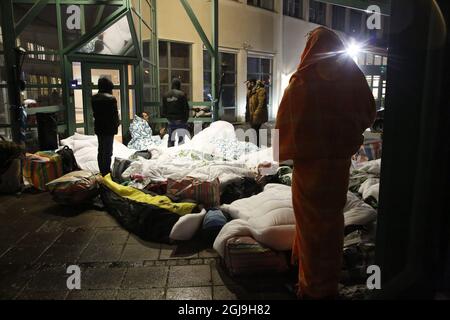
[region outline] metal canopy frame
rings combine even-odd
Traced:
[[[69,135],[76,131],[74,101],[71,93],[70,82],[72,75],[72,62],[77,61],[105,63],[118,63],[134,65],[135,82],[136,112],[141,112],[146,107],[160,106],[159,87],[159,66],[158,43],[156,16],[156,0],[146,0],[151,8],[152,22],[144,21],[138,8],[132,8],[131,0],[5,0],[0,2],[2,19],[4,44],[6,48],[14,48],[16,44],[16,39],[50,4],[55,6],[57,22],[56,23],[59,46],[57,50],[33,51],[28,54],[40,54],[55,55],[59,57],[62,83],[49,86],[61,89],[64,108],[57,106],[48,106],[39,108],[40,111],[49,110],[66,111],[66,119],[64,125],[59,126],[61,132],[66,131]],[[211,56],[212,90],[212,102],[190,102],[191,105],[205,105],[212,106],[213,119],[201,119],[202,122],[218,121],[219,117],[219,31],[219,4],[218,0],[211,0],[211,14],[212,24],[210,41],[201,25],[192,8],[187,0],[179,0]],[[136,57],[92,55],[76,52],[77,49],[126,15],[136,50]],[[63,18],[62,5],[78,5],[82,8],[89,5],[94,5],[98,7],[93,28],[86,32],[84,10],[81,10],[81,36],[72,43],[64,43]],[[20,95],[16,91],[17,81],[12,69],[16,62],[17,55],[14,50],[4,50],[5,63],[7,67],[9,104],[14,106],[20,104]],[[151,31],[151,39],[150,56],[145,59],[142,55],[141,40],[141,22],[146,24]],[[150,90],[151,101],[144,101],[144,60],[149,63],[153,80],[145,90]],[[31,6],[27,13],[16,23],[13,15],[14,4],[26,4]],[[2,127],[11,127],[14,139],[18,140],[18,125],[12,112],[10,125],[2,125]],[[112,11],[109,16],[102,20],[103,14],[107,6],[117,6],[116,10]],[[135,23],[136,13],[140,23],[137,29]],[[44,87],[37,85],[30,85],[29,87]],[[161,123],[165,119],[156,119]]]
[[[220,77],[219,72],[219,34],[218,30],[219,26],[219,7],[218,0],[212,0],[211,3],[212,30],[211,43],[207,36],[188,1],[189,0],[180,0],[180,1],[198,34],[209,53],[211,58],[211,71],[212,75],[211,80],[212,93],[213,121],[219,120],[219,81]]]

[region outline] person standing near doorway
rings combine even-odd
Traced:
[[[347,201],[351,161],[352,156],[359,150],[364,141],[363,132],[374,123],[376,112],[375,101],[364,75],[351,57],[345,53],[345,46],[336,33],[324,27],[319,27],[310,34],[297,71],[292,77],[279,107],[276,126],[279,131],[279,161],[294,160],[292,188],[293,207],[296,219],[296,231],[292,252],[293,261],[299,263],[299,278],[298,297],[305,299],[334,299],[338,297],[338,286],[341,275],[344,233],[344,218],[343,211]]]
[[[94,120],[95,133],[98,138],[98,164],[100,172],[104,177],[111,172],[111,159],[113,152],[113,148],[114,136],[118,133],[118,129],[120,124],[117,102],[116,98],[112,95],[114,86],[112,82],[107,78],[103,77],[98,80],[98,93],[92,97],[92,105]]]
[[[259,132],[262,125],[268,121],[267,96],[267,94],[264,83],[261,81],[250,80],[248,86],[249,93],[248,94],[248,115],[251,128],[255,130],[257,135],[257,144],[260,148],[260,136]]]
[[[175,78],[172,82],[172,87],[170,91],[163,97],[163,101],[161,113],[163,117],[167,118],[169,122],[168,129],[169,139],[168,146],[172,148],[175,144],[175,136],[177,132],[178,134],[179,143],[184,139],[184,133],[188,130],[187,124],[189,117],[189,107],[188,100],[185,93],[181,89],[181,83],[180,79]]]

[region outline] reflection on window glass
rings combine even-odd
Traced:
[[[3,34],[2,27],[1,14],[0,16],[0,51],[3,51],[4,47],[3,49]]]
[[[117,69],[91,69],[91,80],[94,85],[97,85],[99,79],[102,78],[106,78],[110,80],[115,85],[120,85],[120,71]]]
[[[6,87],[0,87],[0,124],[10,124],[9,110],[8,105],[8,91]]]
[[[26,82],[30,84],[51,85],[61,85],[61,66],[59,61],[59,57],[55,55],[27,55],[24,61],[23,67],[23,71],[25,78]]]
[[[236,67],[236,54],[222,52],[219,56],[219,65],[226,64],[227,66],[223,79],[222,90],[222,94],[220,102],[223,113],[221,117],[223,120],[232,121],[236,121],[236,99],[237,83],[236,76],[237,72]],[[211,87],[211,59],[208,51],[204,51],[204,89],[203,91],[204,101],[211,101],[212,96]],[[219,73],[222,74],[223,70],[221,69]],[[226,118],[224,118],[226,113]]]
[[[134,75],[134,67],[132,65],[128,65],[127,67],[128,77],[128,85],[134,85],[134,80],[135,82]]]
[[[57,24],[56,5],[47,5],[32,22],[27,25],[22,33],[18,37],[19,43],[25,48],[32,44],[36,51],[54,51],[59,50],[58,34],[57,29]],[[20,4],[14,4],[14,14],[22,17],[25,11],[27,11],[28,5]]]
[[[380,76],[374,76],[373,79],[373,87],[379,87],[380,81]]]
[[[9,128],[0,128],[0,135],[4,137],[7,141],[11,141],[12,139],[11,129]]]
[[[151,48],[151,44],[152,34],[149,28],[144,25],[142,27],[142,54],[143,58],[148,60],[151,61],[152,61]]]
[[[33,4],[26,4],[18,3],[14,3],[13,6],[13,12],[14,20],[16,24],[24,17],[33,6]]]
[[[273,11],[274,9],[274,0],[248,0],[247,3],[249,5],[258,7]]]
[[[172,79],[176,77],[180,79],[182,83],[182,87],[185,91],[186,95],[191,96],[191,92],[192,88],[191,83],[191,62],[190,44],[161,41],[159,43],[160,78],[160,91],[161,95],[165,94],[170,86]]]
[[[366,65],[373,65],[374,63],[374,58],[373,54],[369,53],[366,56]]]
[[[285,15],[297,18],[303,18],[303,1],[305,0],[284,0],[283,5],[283,9],[284,15]]]
[[[0,54],[0,84],[6,84],[7,80],[7,77],[5,64],[4,55]]]
[[[310,16],[309,18],[310,22],[317,23],[315,24],[325,25],[326,23],[326,4],[315,0],[310,0],[310,8],[309,12]]]
[[[23,93],[24,100],[32,100],[36,101],[36,104],[32,104],[31,107],[59,106],[63,105],[62,104],[62,92],[61,88],[27,88]]]
[[[190,49],[189,45],[177,43],[171,43],[171,64],[172,68],[183,68],[188,69],[190,65]]]
[[[73,62],[72,65],[72,80],[76,80],[77,81],[77,85],[82,85],[82,78],[81,67],[81,63],[79,62]]]
[[[127,17],[125,16],[122,18],[107,29],[80,49],[79,52],[84,53],[92,54],[111,55],[134,55],[134,47],[128,23]]]
[[[159,63],[161,68],[168,68],[168,42],[159,41]]]
[[[343,31],[345,31],[345,23],[346,9],[343,7],[334,5],[332,8],[332,28],[336,30]]]
[[[91,31],[100,23],[104,21],[114,13],[119,7],[115,5],[78,5],[73,4],[69,5],[61,5],[61,12],[63,24],[62,23],[64,45],[67,46],[75,42],[84,34]],[[75,19],[77,11],[85,18],[79,20]]]
[[[372,89],[373,95],[375,100],[378,100],[379,98],[379,90],[378,88],[374,88]]]
[[[361,32],[361,28],[363,19],[363,15],[362,12],[355,10],[352,9],[350,12],[350,34],[354,36],[358,36]]]
[[[128,102],[129,108],[129,119],[133,119],[136,114],[135,94],[135,90],[131,89],[129,91],[129,104]]]
[[[145,61],[143,62],[144,68],[144,84],[149,85],[153,84],[152,83],[152,71],[150,63],[149,63]]]
[[[374,65],[379,66],[383,65],[382,64],[382,57],[378,55],[375,55],[374,60]]]
[[[82,90],[74,90],[74,97],[75,109],[75,113],[76,123],[79,124],[84,123],[84,114],[83,97]]]

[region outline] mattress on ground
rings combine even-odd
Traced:
[[[229,205],[222,205],[220,208],[223,212],[229,214],[234,220],[225,225],[219,234],[214,244],[215,249],[223,258],[227,240],[236,236],[249,236],[264,245],[275,250],[283,251],[291,249],[296,230],[294,210],[292,204],[292,192],[291,187],[279,184],[267,184],[263,192],[249,198],[238,200]],[[349,191],[344,213],[345,226],[364,226],[376,220],[377,216],[377,211],[365,203]]]
[[[262,245],[252,238],[245,236],[240,237],[234,237],[227,240],[225,250],[224,263],[231,276],[239,276],[259,274],[270,274],[286,272],[288,269],[288,260],[285,252],[277,252]]]

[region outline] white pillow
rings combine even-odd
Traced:
[[[181,217],[173,227],[170,235],[170,239],[177,241],[187,241],[192,239],[197,231],[199,230],[203,222],[203,220],[206,214],[206,210],[203,210],[199,213],[188,214]]]

